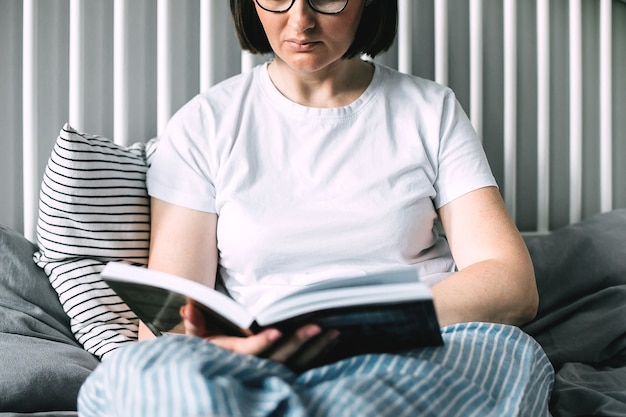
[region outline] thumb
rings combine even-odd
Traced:
[[[185,333],[187,335],[202,337],[206,337],[209,336],[206,325],[204,317],[198,309],[193,305],[193,304],[189,303],[180,308],[179,312],[184,321]]]

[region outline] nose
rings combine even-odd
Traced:
[[[289,25],[294,29],[300,31],[304,31],[309,29],[315,26],[315,17],[316,13],[310,6],[307,0],[296,0],[293,5],[287,13],[289,13]]]

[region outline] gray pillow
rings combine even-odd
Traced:
[[[555,368],[556,374],[550,410],[554,417],[583,416],[626,416],[626,286],[626,209],[620,209],[595,215],[582,222],[562,228],[548,235],[529,240],[528,247],[534,263],[540,297],[539,311],[536,319],[524,327],[543,347]]]
[[[60,303],[56,293],[51,286],[45,273],[33,263],[33,257],[36,247],[21,235],[0,225],[0,411],[27,412],[58,410],[76,410],[76,400],[79,388],[84,380],[100,361],[80,347],[74,338],[69,327],[69,320]]]

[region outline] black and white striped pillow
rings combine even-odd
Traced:
[[[36,263],[46,272],[70,320],[72,332],[87,351],[101,358],[123,344],[137,339],[138,320],[134,314],[100,278],[100,271],[108,261],[125,261],[137,264],[146,264],[148,259],[150,224],[149,201],[145,185],[145,177],[151,155],[156,147],[156,140],[136,143],[128,147],[119,145],[103,137],[81,133],[66,124],[60,132],[47,165],[41,186],[37,238],[39,250],[34,255]]]

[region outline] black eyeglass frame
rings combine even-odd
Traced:
[[[322,11],[316,8],[313,3],[313,0],[306,0],[309,6],[313,10],[318,13],[328,15],[332,15],[341,13],[347,6],[349,0],[345,0],[343,7],[339,10],[334,12],[330,12]],[[256,4],[262,9],[269,12],[276,13],[284,13],[288,11],[294,4],[296,0],[292,0],[288,7],[280,10],[272,10],[265,7],[258,1],[260,0],[255,0]]]

